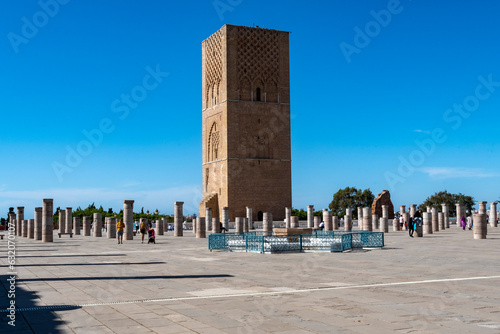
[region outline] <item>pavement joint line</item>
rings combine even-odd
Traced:
[[[43,306],[27,308],[21,308],[15,309],[19,312],[47,310],[60,310],[99,306],[105,306],[131,304],[177,301],[210,299],[240,297],[250,297],[259,296],[278,295],[302,293],[311,292],[340,290],[358,288],[367,288],[378,287],[399,286],[432,283],[454,282],[474,280],[496,279],[500,279],[500,276],[480,276],[476,277],[455,278],[441,279],[436,279],[415,281],[403,282],[381,283],[331,287],[325,287],[305,289],[295,290],[276,291],[243,293],[219,295],[163,298],[153,299],[131,300],[132,301],[92,303],[77,305],[63,305]],[[7,309],[0,309],[0,313],[6,313],[10,311]]]

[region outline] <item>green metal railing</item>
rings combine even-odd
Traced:
[[[241,234],[231,233],[213,233],[209,235],[209,239],[208,246],[210,251],[215,250],[238,251],[266,253],[297,252],[322,251],[341,252],[358,248],[363,248],[384,247],[384,232],[355,231],[324,231],[318,230],[310,235],[294,235],[280,236],[272,235],[272,232],[253,231],[248,233]]]

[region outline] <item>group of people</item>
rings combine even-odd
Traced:
[[[155,231],[151,223],[145,224],[147,223],[141,222],[139,226],[136,221],[135,226],[136,224],[136,233],[138,229],[140,229],[141,237],[141,243],[144,243],[144,239],[146,234],[146,230],[147,230],[148,238],[148,244],[151,243],[155,243]],[[116,223],[117,236],[118,244],[123,244],[123,234],[125,226],[124,222],[120,220]]]

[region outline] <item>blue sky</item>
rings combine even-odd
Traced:
[[[195,213],[201,196],[201,42],[225,24],[256,25],[290,32],[293,206],[300,209],[311,203],[318,209],[326,207],[338,189],[347,187],[370,188],[375,195],[385,189],[390,190],[394,205],[418,203],[438,191],[460,192],[488,202],[500,199],[500,171],[499,127],[500,97],[500,27],[497,22],[500,2],[446,1],[262,1],[258,0],[182,1],[131,1],[23,0],[6,2],[0,14],[0,108],[2,119],[0,138],[0,216],[5,216],[9,206],[25,206],[27,218],[44,198],[54,198],[54,206],[86,207],[91,201],[119,211],[123,199],[135,199],[135,207],[172,213],[174,200],[185,201],[185,213]],[[124,102],[127,96],[135,96],[137,101]]]

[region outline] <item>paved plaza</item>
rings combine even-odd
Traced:
[[[184,231],[184,237],[174,237],[172,232],[157,237],[157,244],[142,244],[139,237],[119,245],[115,239],[65,235],[60,238],[55,234],[53,243],[44,243],[20,237],[16,238],[16,267],[18,274],[16,294],[16,328],[8,326],[5,310],[9,302],[7,295],[7,240],[0,240],[2,282],[0,294],[2,313],[0,333],[299,333],[500,333],[500,228],[489,228],[487,240],[473,240],[472,231],[463,231],[452,224],[450,229],[419,238],[410,238],[406,232],[391,232],[385,235],[386,248],[337,253],[330,252],[275,254],[208,252],[207,239],[196,239],[191,231]]]

